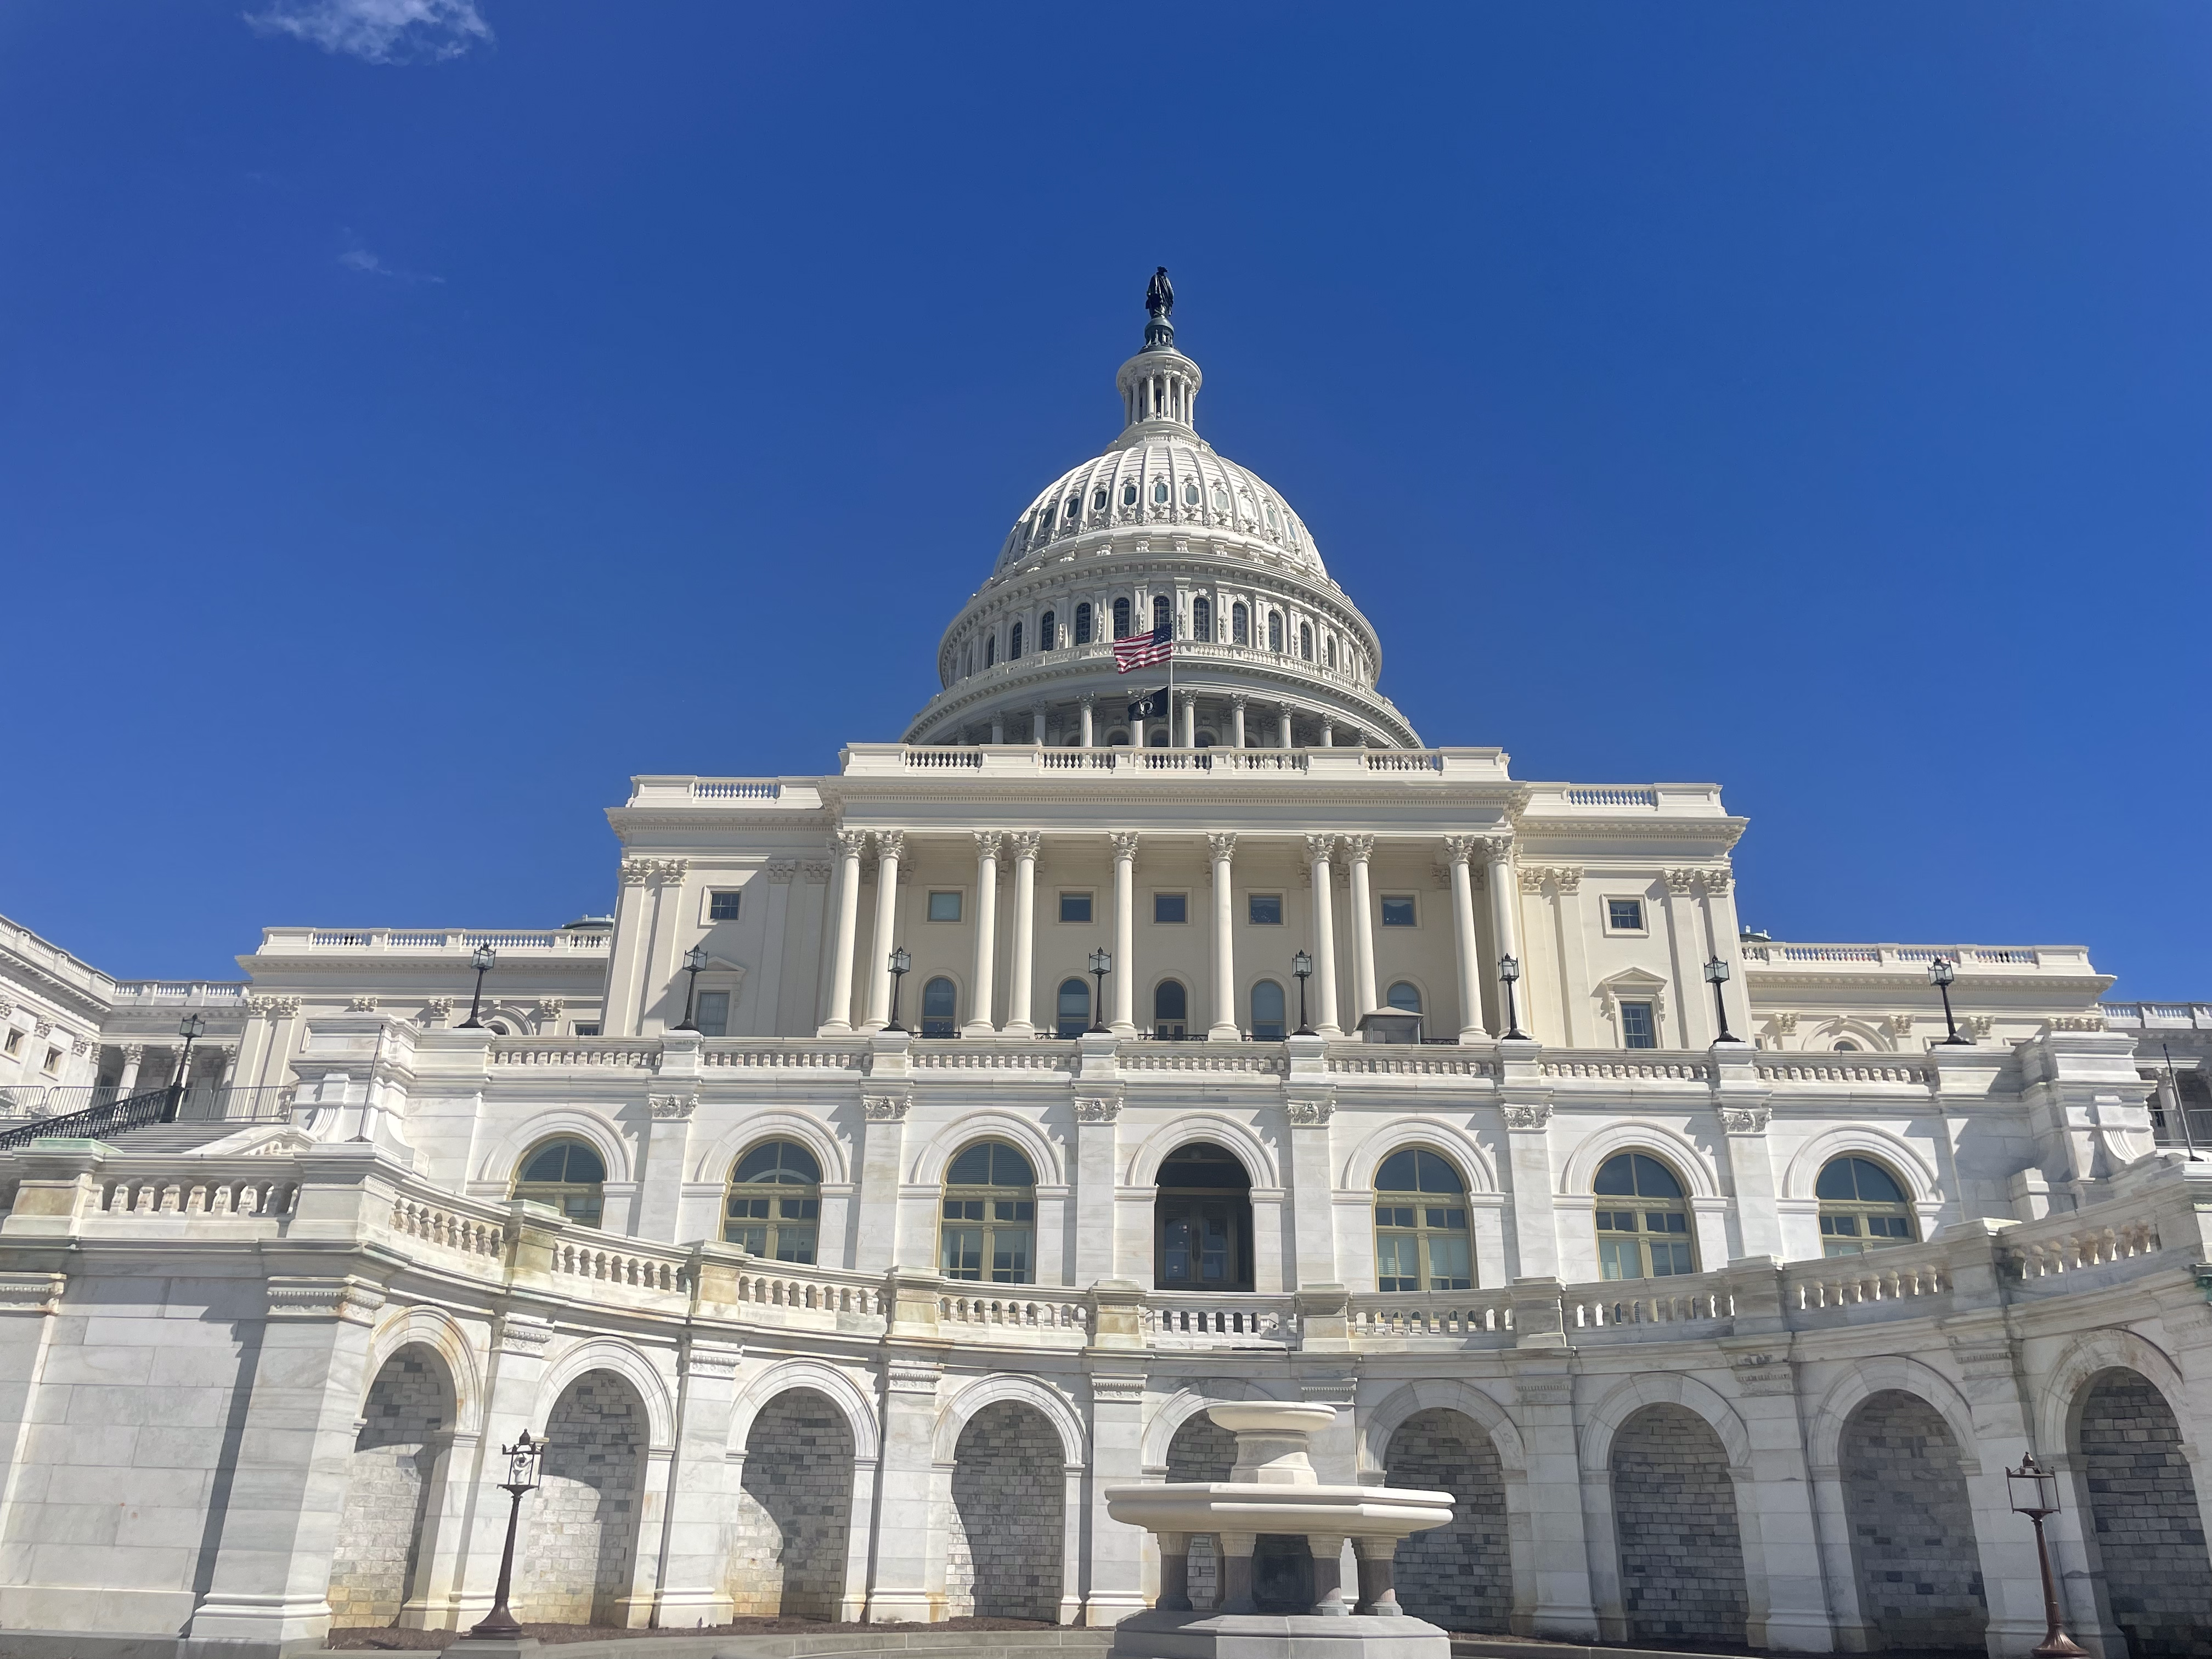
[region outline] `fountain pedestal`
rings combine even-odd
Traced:
[[[1110,1516],[1154,1533],[1161,1548],[1161,1592],[1155,1607],[1117,1625],[1113,1659],[1449,1659],[1449,1639],[1442,1629],[1405,1615],[1395,1599],[1391,1568],[1396,1543],[1407,1534],[1448,1523],[1452,1517],[1449,1493],[1383,1487],[1322,1485],[1310,1461],[1308,1436],[1332,1424],[1335,1411],[1328,1406],[1278,1402],[1242,1402],[1210,1407],[1208,1416],[1237,1437],[1237,1460],[1227,1482],[1161,1484],[1111,1488],[1106,1494]],[[1291,1613],[1261,1613],[1253,1599],[1253,1554],[1261,1534],[1303,1535],[1313,1556],[1315,1601],[1310,1610]],[[1220,1568],[1221,1604],[1204,1613],[1192,1609],[1188,1590],[1187,1549],[1192,1535],[1214,1536]],[[1347,1540],[1357,1553],[1358,1576],[1350,1595],[1342,1581],[1341,1557]]]

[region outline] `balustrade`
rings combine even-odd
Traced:
[[[1507,1292],[1468,1291],[1465,1291],[1396,1292],[1354,1295],[1350,1301],[1350,1326],[1354,1339],[1396,1339],[1443,1338],[1462,1345],[1468,1339],[1510,1334],[1513,1329],[1512,1313]]]

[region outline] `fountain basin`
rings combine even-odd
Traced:
[[[1357,1486],[1275,1486],[1242,1483],[1121,1486],[1106,1492],[1110,1517],[1162,1534],[1289,1534],[1395,1541],[1413,1533],[1448,1524],[1452,1518],[1451,1495],[1439,1492]]]

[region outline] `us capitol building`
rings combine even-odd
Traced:
[[[1449,1491],[1458,1518],[1396,1551],[1399,1601],[1451,1631],[1818,1652],[1945,1649],[2024,1655],[2045,1632],[2037,1553],[2004,1477],[2029,1449],[2061,1474],[2050,1532],[2069,1628],[2097,1655],[2212,1654],[2203,1463],[2212,1412],[2209,1008],[2100,1002],[2110,983],[2080,946],[1783,943],[1743,928],[1729,856],[1745,827],[1711,783],[1522,781],[1499,748],[1431,746],[1381,690],[1382,645],[1288,499],[1200,435],[1200,368],[1178,349],[1161,279],[1141,350],[1120,368],[1121,435],[1030,501],[938,647],[939,690],[893,743],[853,743],[822,777],[642,776],[608,816],[621,850],[614,911],[550,931],[272,927],[233,983],[118,982],[14,924],[0,924],[1,1629],[74,1633],[39,1652],[274,1654],[341,1626],[471,1626],[489,1608],[508,1512],[501,1449],[526,1430],[551,1442],[521,1516],[513,1606],[522,1620],[685,1628],[756,1613],[883,1622],[984,1614],[1110,1626],[1159,1594],[1158,1547],[1105,1511],[1109,1486],[1224,1478],[1231,1447],[1208,1402],[1288,1399],[1334,1407],[1314,1452],[1324,1480]],[[1245,1553],[1263,1610],[1314,1601],[1309,1539],[1192,1536],[1188,1579],[1201,1607]],[[1172,659],[1123,675],[1115,657],[1164,629]]]

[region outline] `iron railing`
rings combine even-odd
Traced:
[[[43,1114],[0,1127],[0,1150],[24,1146],[41,1138],[100,1139],[162,1122],[249,1124],[286,1121],[292,1110],[294,1091],[292,1085],[237,1086],[203,1084],[186,1088],[167,1085],[122,1097],[112,1086],[50,1088],[42,1101],[21,1103]],[[72,1097],[85,1098],[82,1106]]]

